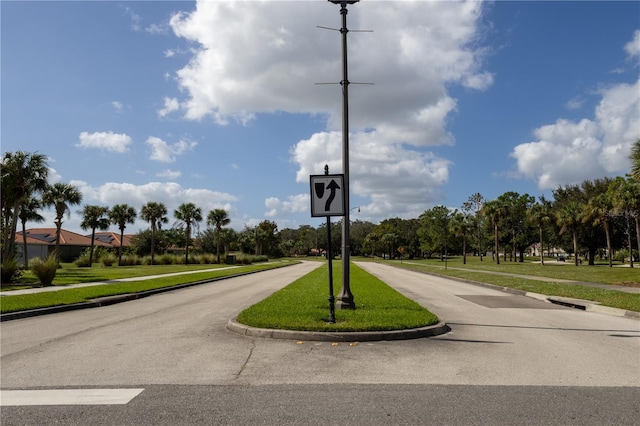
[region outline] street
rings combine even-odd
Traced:
[[[1,323],[1,350],[2,424],[233,424],[637,424],[640,412],[640,321],[571,309],[492,289],[372,263],[358,264],[407,296],[430,309],[451,327],[451,332],[437,337],[400,341],[338,343],[263,339],[240,336],[226,330],[227,321],[245,308],[317,267],[319,263],[307,263],[213,283],[110,306],[11,321]],[[108,405],[49,405],[31,406],[7,404],[13,390],[31,390],[31,398],[38,398],[38,389],[128,389],[141,389],[140,393],[124,403]]]

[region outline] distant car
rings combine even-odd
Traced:
[[[557,260],[559,262],[565,262],[565,256],[563,255],[558,255]]]

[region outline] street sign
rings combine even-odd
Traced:
[[[338,174],[336,175],[310,175],[311,201],[311,217],[338,216],[345,216],[344,181],[344,174]]]

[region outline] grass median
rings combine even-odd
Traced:
[[[448,260],[446,270],[442,261],[434,259],[399,261],[380,261],[388,264],[413,270],[458,278],[552,296],[559,296],[598,302],[602,305],[636,312],[640,312],[640,293],[627,293],[612,289],[588,287],[583,285],[563,283],[562,280],[566,280],[614,285],[638,286],[640,279],[640,268],[610,268],[604,265],[591,266],[583,265],[577,267],[571,264],[554,264],[550,262],[543,266],[537,263],[502,262],[499,266],[486,257],[481,263],[477,257],[467,258],[467,264],[463,264],[462,258],[454,257]],[[520,274],[524,276],[498,275],[494,273]],[[528,278],[523,275],[539,277],[538,279]]]
[[[162,277],[139,281],[121,282],[78,288],[71,288],[39,293],[22,295],[0,295],[0,313],[7,313],[48,307],[80,303],[103,297],[137,293],[174,286],[249,273],[291,265],[291,260],[281,262],[273,262],[226,268],[221,267],[217,270]],[[152,267],[138,266],[129,270],[128,277],[135,276],[155,275],[159,273],[182,272],[189,271],[188,267],[179,271],[174,268],[158,269],[158,267]],[[114,272],[109,268],[104,268],[104,272],[108,272],[109,278],[105,278],[101,273],[100,268],[96,268],[92,273],[94,277],[93,281],[104,281],[112,279]],[[78,273],[84,274],[87,272],[86,268],[77,269]],[[119,274],[126,273],[121,270]]]
[[[328,269],[325,265],[315,270],[265,299],[242,312],[238,317],[238,322],[249,326],[261,328],[314,331],[386,331],[408,329],[437,324],[439,319],[432,313],[415,302],[405,297],[378,279],[352,264],[350,270],[350,283],[356,306],[355,310],[335,310],[336,324],[329,323],[328,282]],[[341,267],[337,262],[333,264],[335,295],[339,294],[340,287]]]

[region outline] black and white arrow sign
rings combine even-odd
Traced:
[[[345,216],[344,185],[344,174],[336,175],[310,175],[311,197],[311,213],[312,217],[341,216]]]

